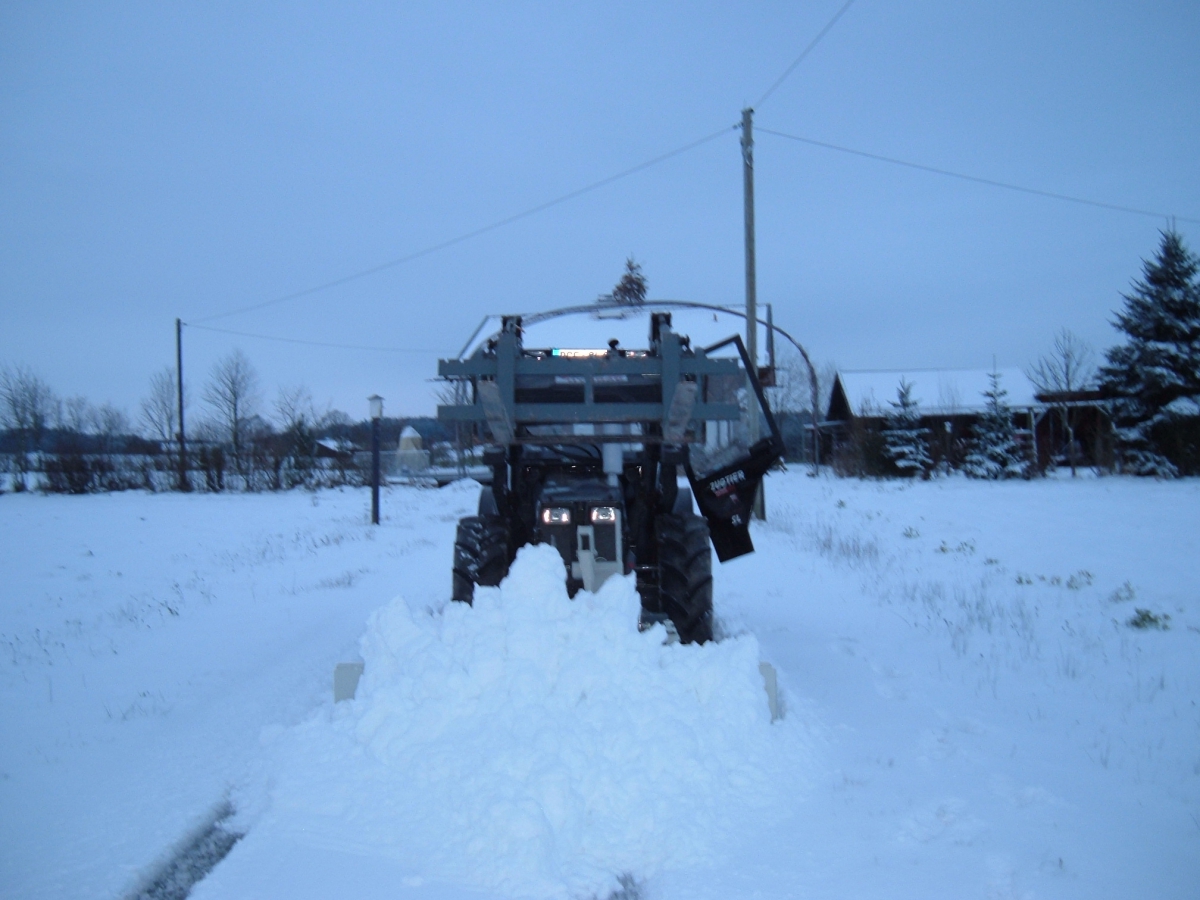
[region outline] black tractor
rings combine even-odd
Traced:
[[[765,472],[782,459],[783,443],[755,371],[737,335],[708,348],[691,348],[689,339],[672,332],[670,313],[651,313],[649,347],[632,351],[611,340],[605,349],[524,348],[520,317],[504,317],[501,330],[467,358],[439,361],[439,375],[458,383],[459,403],[438,407],[439,420],[476,429],[491,440],[483,455],[491,480],[481,491],[477,514],[459,522],[453,560],[453,600],[472,603],[475,585],[498,586],[521,545],[549,542],[560,552],[566,569],[568,592],[595,591],[610,575],[635,573],[642,606],[639,627],[662,623],[684,643],[709,641],[713,634],[712,547],[722,562],[753,551],[748,528],[751,509]],[[678,484],[683,473],[690,487]]]

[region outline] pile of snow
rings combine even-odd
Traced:
[[[745,635],[702,646],[667,644],[663,627],[637,632],[638,598],[632,578],[610,578],[599,592],[567,599],[562,561],[553,547],[524,547],[500,588],[478,589],[474,607],[456,604],[416,613],[400,598],[374,613],[360,645],[366,669],[355,700],[325,706],[303,725],[270,735],[261,774],[235,798],[249,834],[233,855],[263,842],[298,842],[305,846],[393,858],[418,880],[449,881],[518,896],[562,897],[605,896],[625,881],[713,862],[738,834],[752,832],[793,811],[813,767],[803,726],[795,716],[771,723],[754,636]]]

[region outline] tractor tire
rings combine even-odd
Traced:
[[[671,619],[682,643],[705,643],[713,638],[713,592],[711,551],[707,521],[699,515],[689,514],[661,515],[656,523],[659,563],[659,593],[661,608]]]
[[[475,585],[497,586],[507,573],[509,564],[507,531],[503,519],[493,516],[470,516],[459,520],[455,544],[452,578],[452,600],[472,604]]]

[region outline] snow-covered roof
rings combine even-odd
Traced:
[[[912,385],[911,397],[918,403],[922,415],[949,415],[979,413],[987,406],[982,392],[990,389],[992,370],[925,369],[921,370],[858,370],[838,371],[837,376],[852,414],[857,417],[881,416],[892,410],[902,380]],[[1035,386],[1019,368],[994,370],[1000,375],[999,386],[1008,393],[1004,401],[1013,409],[1043,406],[1035,398]],[[834,417],[833,406],[837,399],[835,390],[829,413],[830,418]]]
[[[597,304],[585,312],[523,325],[523,345],[528,348],[604,348],[615,337],[623,348],[642,349],[647,347],[650,333],[650,312],[667,311],[672,315],[672,328],[676,333],[690,337],[693,347],[710,346],[736,333],[745,338],[745,318],[732,313],[703,309],[674,309],[648,301],[641,307],[629,307]],[[500,316],[489,316],[487,321],[467,347],[462,356],[467,357],[500,330]],[[758,353],[760,366],[766,362],[767,328],[760,324],[758,331]],[[765,309],[759,315],[765,318]]]
[[[402,450],[422,449],[423,444],[421,436],[412,425],[407,425],[401,432],[399,440],[399,449]]]
[[[1191,417],[1200,417],[1200,397],[1178,397],[1164,408],[1164,412],[1170,413],[1175,416],[1184,418]]]

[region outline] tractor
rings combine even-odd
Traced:
[[[521,316],[502,316],[500,330],[463,358],[439,360],[439,376],[455,383],[457,401],[438,407],[438,420],[459,428],[468,427],[487,441],[482,460],[488,472],[475,515],[459,520],[452,569],[452,600],[472,603],[476,586],[498,586],[523,544],[551,543],[563,558],[569,595],[598,589],[609,576],[634,574],[641,601],[639,628],[661,624],[682,643],[702,643],[713,638],[712,551],[722,563],[753,551],[748,523],[764,474],[782,461],[784,445],[755,368],[736,334],[709,347],[693,347],[688,337],[673,332],[670,312],[651,312],[647,348],[624,348],[614,339],[601,348],[526,348]]]

